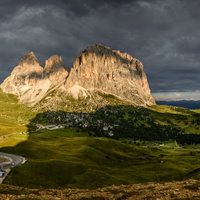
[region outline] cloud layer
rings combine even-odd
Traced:
[[[156,0],[101,0],[97,1],[91,0],[56,0],[42,0],[38,1],[24,0],[1,0],[0,5],[0,67],[1,71],[0,78],[0,83],[9,75],[20,59],[27,51],[33,51],[39,60],[44,63],[44,61],[54,54],[62,55],[65,65],[71,67],[74,60],[81,49],[85,49],[87,46],[100,43],[113,49],[118,49],[123,52],[129,52],[132,56],[141,60],[148,78],[151,90],[155,94],[165,94],[185,92],[195,96],[195,98],[200,99],[195,91],[199,90],[200,60],[200,47],[199,43],[200,33],[200,1],[196,0],[191,1],[185,0],[168,0],[164,1]]]

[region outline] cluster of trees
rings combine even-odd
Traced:
[[[88,128],[87,126],[87,130],[99,137],[104,136],[111,137],[115,139],[126,138],[131,138],[135,140],[147,141],[151,141],[155,140],[160,141],[166,141],[170,139],[176,139],[179,134],[181,134],[181,130],[178,129],[170,125],[161,125],[155,122],[155,119],[151,116],[149,114],[148,110],[144,108],[137,108],[130,106],[126,106],[126,107],[119,109],[112,110],[112,107],[107,110],[110,110],[106,112],[102,109],[94,113],[94,118],[97,118],[103,120],[102,127],[98,127],[91,124]],[[108,130],[104,130],[105,124],[109,124]],[[106,133],[111,131],[114,133],[112,136]]]
[[[40,114],[37,119],[41,121],[45,120],[49,123],[65,124],[66,127],[72,127],[76,128],[80,131],[87,131],[90,135],[98,137],[110,137],[115,139],[126,138],[130,138],[134,140],[147,141],[167,141],[171,139],[174,140],[183,145],[186,144],[200,144],[200,135],[196,134],[188,134],[184,133],[184,129],[177,128],[172,125],[174,124],[166,125],[162,125],[156,122],[153,116],[150,115],[148,110],[142,107],[126,106],[106,106],[94,112],[89,114],[79,113],[69,113],[61,111],[51,111]]]
[[[172,125],[162,125],[156,122],[154,118],[150,115],[147,109],[141,107],[125,106],[117,106],[113,107],[109,106],[99,110],[93,114],[93,121],[99,119],[103,120],[102,127],[98,127],[92,124],[85,129],[96,136],[101,137],[111,137],[115,139],[126,138],[131,138],[136,141],[136,140],[145,141],[161,141],[176,140],[178,143],[183,145],[188,144],[200,144],[200,134],[186,134],[184,129],[177,128]],[[105,124],[109,124],[108,131],[104,129]],[[114,135],[107,134],[111,131]]]
[[[198,134],[179,134],[177,137],[177,142],[182,145],[188,144],[189,145],[195,145],[200,144],[200,135]]]

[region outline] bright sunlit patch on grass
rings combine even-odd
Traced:
[[[29,135],[28,133],[19,134],[19,133],[17,134],[13,134],[15,135],[8,136],[4,138],[5,137],[0,137],[0,148],[5,147],[13,147],[22,142],[27,140]]]

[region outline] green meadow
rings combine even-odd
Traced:
[[[35,116],[35,113],[29,108],[24,105],[20,104],[18,104],[18,100],[16,96],[15,95],[3,93],[1,89],[0,90],[0,136],[8,134],[13,133],[23,132],[28,130],[26,126],[24,125],[26,124],[30,121],[28,120],[32,118]]]
[[[184,132],[188,134],[192,133],[196,134],[200,134],[199,126],[200,124],[200,116],[198,112],[198,110],[190,110],[185,108],[169,106],[161,105],[155,105],[149,107],[149,113],[155,118],[156,122],[162,125],[170,125],[184,130]]]
[[[10,141],[15,139],[16,143],[7,147],[2,145],[0,151],[18,154],[26,157],[27,162],[20,166],[13,168],[4,181],[5,184],[8,184],[33,188],[78,188],[94,188],[112,185],[152,182],[161,182],[177,180],[182,180],[186,178],[200,179],[199,167],[200,159],[200,152],[193,149],[176,148],[172,143],[166,142],[164,147],[154,146],[150,143],[145,146],[140,146],[124,143],[120,141],[107,138],[89,137],[87,133],[82,132],[78,132],[73,129],[64,129],[62,130],[43,130],[29,134],[28,138],[23,138],[21,142],[17,141],[17,136],[14,138],[10,137]],[[4,138],[8,140],[7,145],[9,142],[9,138]]]
[[[200,179],[200,167],[199,169],[200,158],[199,145],[182,146],[180,149],[178,144],[173,140],[161,142],[165,144],[162,146],[153,144],[161,141],[136,141],[127,137],[114,139],[102,137],[92,136],[99,128],[95,127],[89,131],[85,131],[75,126],[74,128],[69,128],[57,130],[41,130],[37,132],[10,135],[5,137],[0,137],[0,151],[21,155],[27,159],[27,163],[13,168],[3,183],[19,186],[34,188],[95,188],[112,185],[153,182],[161,182],[177,180],[182,180],[191,178]],[[175,127],[181,130],[181,133],[188,134],[199,134],[199,127],[200,123],[198,110],[192,111],[178,107],[164,106],[152,106],[147,109],[144,108],[140,109],[125,105],[123,106],[112,106],[106,110],[106,115],[105,117],[101,109],[92,115],[93,125],[100,119],[108,125],[114,123],[131,124],[134,119],[136,130],[145,130],[142,128],[157,124],[165,126]],[[31,129],[30,119],[36,119],[40,123],[54,124],[50,116],[49,121],[45,117],[37,118],[37,113],[24,105],[18,104],[18,99],[13,95],[3,93],[0,89],[0,136],[12,133],[26,132]],[[101,97],[113,102],[117,105],[112,96]],[[156,130],[162,130],[159,126],[159,129],[154,129],[156,134]],[[116,109],[120,111],[116,114]],[[55,123],[56,125],[56,118],[54,118]]]
[[[27,140],[29,136],[29,134],[27,133],[22,133],[24,134],[18,133],[16,134],[10,135],[5,137],[1,137],[0,140],[0,148],[5,147],[11,147],[15,146],[20,143]]]

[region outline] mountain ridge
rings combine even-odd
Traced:
[[[194,109],[199,109],[200,107],[200,100],[179,100],[175,101],[157,101],[155,102],[159,105],[164,105],[177,106],[189,109],[196,110]]]
[[[45,62],[45,66],[42,65],[35,56],[33,52],[27,52],[20,60],[17,66],[13,70],[10,76],[5,79],[1,86],[3,92],[18,95],[20,103],[24,103],[30,106],[34,106],[39,103],[44,99],[49,99],[53,97],[48,95],[54,91],[54,98],[58,99],[61,94],[66,98],[84,99],[93,95],[92,90],[96,90],[103,91],[103,93],[111,94],[120,99],[124,99],[124,100],[140,106],[154,105],[155,103],[150,91],[146,75],[144,71],[142,63],[137,59],[133,58],[130,54],[119,52],[121,51],[112,50],[108,47],[99,44],[90,46],[80,52],[75,60],[71,69],[65,67],[62,58],[57,55],[53,55]]]

